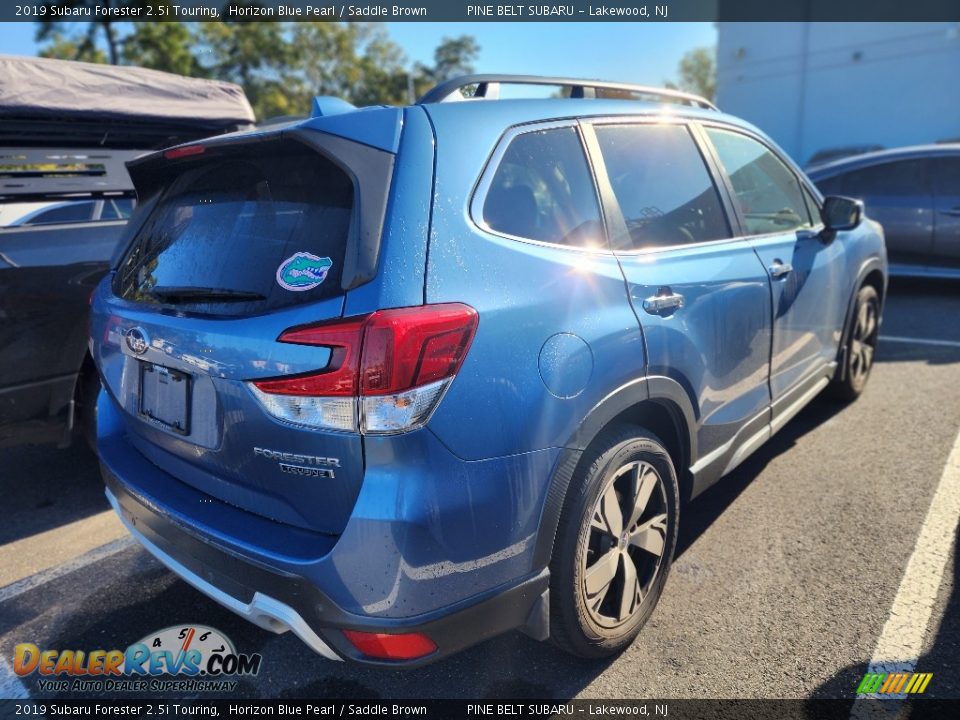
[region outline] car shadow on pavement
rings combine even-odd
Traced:
[[[737,468],[683,508],[675,558],[679,558],[724,512],[763,471],[771,460],[793,448],[799,438],[818,427],[846,408],[846,404],[821,396],[812,402]]]
[[[566,699],[576,694],[606,669],[613,660],[587,662],[570,657],[547,643],[539,643],[516,632],[501,636],[439,662],[419,668],[405,670],[359,666],[322,659],[290,633],[277,635],[259,628],[202,595],[167,570],[139,547],[131,547],[88,569],[82,576],[64,577],[5,602],[0,620],[0,653],[12,658],[15,643],[32,642],[47,648],[122,648],[173,624],[204,625],[218,629],[231,639],[240,653],[260,653],[264,660],[257,678],[243,679],[229,697],[357,699],[446,698]],[[33,697],[90,698],[117,696],[117,692],[41,692],[34,676],[24,680]],[[203,694],[211,699],[228,695]]]
[[[951,562],[944,576],[935,605],[931,622],[938,625],[934,631],[931,627],[927,628],[926,651],[917,660],[914,671],[920,673],[933,673],[932,677],[922,695],[915,696],[915,702],[908,714],[899,717],[924,718],[947,716],[932,712],[934,708],[927,701],[960,699],[960,619],[960,564],[956,560],[956,551],[960,544],[960,527],[955,533]],[[856,697],[855,691],[868,669],[868,660],[841,668],[812,692],[810,700],[833,698],[848,699],[852,702]],[[882,631],[886,616],[878,626],[878,633]]]
[[[510,633],[487,642],[436,664],[413,670],[399,671],[342,666],[331,669],[319,677],[288,691],[288,697],[303,696],[386,698],[427,693],[432,697],[543,699],[564,701],[582,692],[598,679],[617,658],[600,661],[584,661],[569,656],[548,643],[538,643],[518,633]],[[675,557],[680,557],[722,514],[761,473],[771,460],[790,449],[798,439],[844,409],[846,405],[823,398],[810,405],[736,470],[685,508]],[[656,688],[638,688],[636,696],[656,696]]]
[[[76,441],[68,449],[60,449],[50,446],[26,446],[0,449],[0,495],[3,499],[5,513],[0,528],[0,546],[80,520],[108,509],[96,455],[81,441]]]
[[[924,362],[931,365],[940,365],[960,362],[960,347],[944,346],[922,343],[913,343],[885,340],[881,334],[876,358],[876,362],[880,363],[889,362]]]
[[[256,627],[203,596],[178,579],[137,546],[91,566],[81,577],[64,577],[3,604],[7,622],[0,623],[0,635],[7,635],[4,645],[28,640],[59,648],[101,647],[104,642],[131,643],[174,622],[204,624],[225,632],[243,653],[261,652],[265,665],[258,678],[241,681],[235,693],[245,697],[384,699],[400,698],[533,699],[564,701],[584,691],[605,693],[591,688],[617,658],[589,662],[569,656],[549,643],[539,643],[517,632],[499,636],[442,661],[406,671],[323,661],[290,633],[278,636]],[[686,511],[677,550],[678,558],[724,512],[776,456],[789,450],[797,440],[845,407],[819,399],[806,409],[738,469],[691,504]],[[636,696],[656,696],[657,688],[635,687]]]

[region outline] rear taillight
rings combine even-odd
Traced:
[[[359,430],[366,434],[386,434],[406,431],[424,424],[463,362],[477,328],[478,316],[474,308],[461,304],[440,304],[380,311],[365,316],[288,330],[279,337],[280,342],[321,346],[331,349],[331,357],[325,370],[308,374],[253,381],[251,386],[255,395],[267,411],[279,419],[306,426],[340,430]]]

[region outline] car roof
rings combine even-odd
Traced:
[[[843,158],[810,167],[806,172],[811,178],[822,179],[844,172],[890,161],[960,154],[960,143],[950,143],[928,144],[901,147],[870,152]]]
[[[429,103],[422,105],[433,116],[455,115],[459,118],[475,117],[478,123],[494,121],[501,126],[501,130],[509,126],[555,119],[596,117],[626,115],[663,115],[711,120],[748,127],[748,123],[740,119],[715,110],[693,107],[672,102],[657,102],[645,100],[621,99],[557,98],[519,99],[481,99],[442,103]]]
[[[436,134],[438,153],[442,148],[461,147],[468,142],[487,156],[508,129],[526,124],[576,119],[619,118],[626,120],[633,118],[676,118],[684,120],[717,123],[756,134],[785,157],[790,157],[762,131],[740,118],[715,110],[696,108],[679,104],[617,99],[588,99],[551,98],[547,99],[521,99],[475,100],[459,102],[432,103],[419,106],[428,113]]]
[[[639,100],[579,98],[542,98],[538,99],[473,99],[454,102],[430,103],[401,106],[337,107],[332,113],[316,106],[314,115],[260,125],[251,129],[205,139],[204,144],[234,141],[239,138],[258,136],[265,137],[295,129],[306,129],[330,133],[391,152],[397,152],[403,113],[420,111],[428,114],[438,134],[451,127],[460,138],[470,138],[471,143],[488,145],[496,141],[509,128],[519,125],[541,122],[623,116],[674,117],[715,122],[745,129],[766,137],[760,130],[740,118],[710,109],[693,107],[671,102],[655,102]],[[318,98],[314,105],[322,105],[330,98]]]

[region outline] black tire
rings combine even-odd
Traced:
[[[831,394],[834,398],[844,402],[851,402],[859,397],[865,388],[875,359],[880,323],[880,302],[878,293],[873,286],[865,285],[858,292],[855,302],[854,310],[845,333],[846,349],[843,358],[843,363],[831,385]]]
[[[90,449],[95,452],[97,448],[97,424],[96,407],[98,395],[101,388],[99,376],[95,370],[87,369],[80,377],[78,394],[79,406],[77,410],[78,423],[77,428]]]
[[[662,443],[652,434],[638,427],[624,427],[600,436],[578,465],[564,504],[550,566],[551,638],[566,652],[585,658],[598,658],[616,654],[631,644],[655,608],[668,575],[676,545],[679,507],[679,489],[674,465]],[[650,469],[656,476],[657,485],[647,493],[646,509],[632,525],[638,533],[630,535],[632,517],[640,505],[638,489],[650,482]],[[615,497],[622,533],[618,536],[611,533],[606,500]],[[592,579],[594,589],[603,581],[616,561],[615,573],[603,588],[591,594],[588,580]],[[632,561],[635,592],[625,592],[629,576],[627,566]],[[618,559],[607,561],[615,552]],[[623,617],[623,607],[630,611]]]

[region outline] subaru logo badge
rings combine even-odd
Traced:
[[[126,333],[126,343],[129,349],[136,355],[141,355],[146,352],[149,346],[149,340],[145,331],[139,327],[130,328]]]

